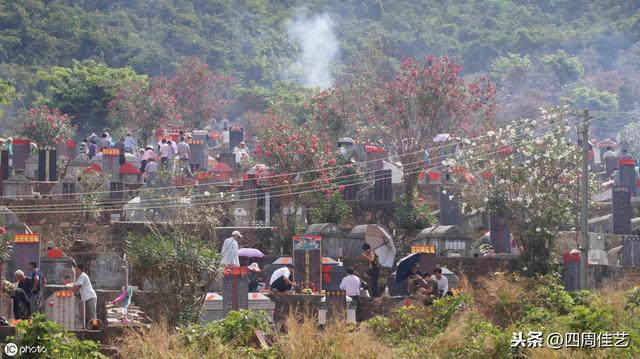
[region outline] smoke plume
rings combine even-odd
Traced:
[[[291,20],[287,23],[287,32],[289,41],[296,43],[299,47],[301,52],[289,70],[286,77],[292,78],[301,85],[307,87],[316,87],[324,89],[329,87],[333,84],[333,80],[330,68],[332,63],[338,55],[339,43],[334,32],[334,22],[326,12],[309,18],[304,14],[299,14],[295,19]]]

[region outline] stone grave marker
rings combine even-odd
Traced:
[[[232,149],[239,146],[240,142],[242,142],[244,137],[243,136],[243,128],[238,128],[234,127],[229,130],[229,148]]]
[[[112,200],[121,200],[125,199],[124,182],[120,181],[110,181],[109,184],[109,199]]]
[[[621,265],[626,266],[640,267],[640,236],[634,235],[628,235],[623,237]]]
[[[17,170],[25,170],[25,163],[28,158],[30,154],[31,142],[29,139],[13,139],[12,147],[13,149],[13,168]]]
[[[38,158],[38,175],[37,177],[38,181],[58,181],[57,160],[57,151],[56,147],[49,146],[39,147]]]
[[[330,290],[325,292],[325,298],[327,314],[326,322],[329,323],[333,321],[342,321],[346,320],[347,305],[346,292],[342,290]]]
[[[40,259],[40,238],[38,234],[15,234],[14,239],[12,253],[12,264],[13,266],[11,274],[18,270],[21,270],[26,273],[30,273],[29,266],[29,262],[36,261],[39,267]]]
[[[247,267],[228,267],[224,269],[223,278],[223,315],[225,316],[229,311],[243,309],[248,309],[248,271]]]
[[[459,201],[458,197],[452,194],[452,188],[443,186],[440,191],[440,225],[455,225],[460,226],[460,208]]]
[[[510,228],[508,222],[503,218],[495,214],[490,214],[490,233],[491,245],[496,253],[511,253],[511,241]]]
[[[9,153],[8,150],[0,150],[0,180],[6,180],[10,175],[9,157]]]
[[[392,170],[377,170],[375,173],[373,195],[373,201],[392,201],[393,194],[392,185]]]
[[[119,255],[114,252],[106,252],[101,254],[90,263],[90,277],[94,288],[105,289],[121,289],[125,284],[125,262]]]
[[[38,180],[39,176],[39,154],[34,154],[29,157],[25,162],[24,170],[23,175],[31,180]]]
[[[618,168],[620,181],[619,185],[630,189],[631,196],[636,196],[636,178],[635,163],[634,159],[626,156],[619,157]]]
[[[9,177],[6,181],[3,181],[3,196],[15,198],[33,198],[34,195],[33,190],[33,185],[32,181],[31,181],[21,174],[15,174]]]
[[[192,132],[192,139],[187,142],[190,146],[192,155],[191,162],[199,165],[199,170],[203,171],[208,169],[207,137],[206,131],[198,130]]]
[[[225,164],[230,168],[234,170],[238,167],[235,161],[235,157],[236,157],[234,153],[226,152],[219,154],[218,161]]]
[[[563,278],[565,290],[569,292],[574,292],[580,290],[580,253],[564,253],[564,265]]]
[[[109,173],[113,179],[119,179],[120,159],[120,149],[114,147],[112,148],[102,148],[102,166],[104,173]]]
[[[62,286],[57,286],[56,291],[48,297],[45,303],[45,312],[49,321],[55,322],[63,326],[64,329],[69,330],[82,329],[84,320],[83,315],[83,304],[81,300],[75,297],[74,293]]]
[[[68,176],[78,177],[89,165],[89,161],[83,158],[79,157],[77,157],[68,163],[65,171],[65,175]]]
[[[311,288],[318,291],[322,289],[322,264],[321,237],[316,235],[297,235],[293,237],[294,281],[302,283],[302,288]]]
[[[631,205],[631,192],[629,188],[618,186],[613,186],[612,191],[612,213],[613,217],[612,222],[612,234],[631,234],[631,214],[632,210]]]

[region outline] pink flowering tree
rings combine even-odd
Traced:
[[[150,138],[154,129],[160,126],[181,123],[182,117],[178,111],[176,97],[170,94],[167,80],[161,77],[151,78],[150,83],[134,83],[130,86],[123,87],[109,104],[109,109],[110,115],[120,119],[122,123],[130,129],[135,130],[139,138],[146,143]]]
[[[219,72],[210,70],[207,64],[195,57],[190,57],[180,64],[175,75],[169,79],[169,93],[175,98],[178,112],[182,115],[185,125],[195,129],[201,128],[212,118],[220,119],[226,116],[234,103],[233,96],[235,83],[234,79]]]
[[[48,145],[56,145],[67,140],[75,135],[75,128],[71,123],[71,118],[68,114],[63,114],[57,109],[48,107],[45,105],[37,108],[32,108],[27,111],[22,111],[19,113],[22,124],[21,135],[33,141],[41,146]]]

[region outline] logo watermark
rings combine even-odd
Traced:
[[[22,355],[26,354],[47,353],[47,348],[43,346],[37,345],[39,346],[19,346],[14,343],[7,343],[4,347],[4,352],[7,356],[12,357],[18,354],[18,353]]]

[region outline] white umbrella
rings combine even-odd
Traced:
[[[444,133],[443,134],[439,134],[437,135],[433,138],[433,142],[439,143],[440,142],[445,142],[449,140],[450,138],[450,134]]]
[[[379,225],[371,224],[367,226],[365,233],[365,240],[372,248],[378,256],[380,264],[385,267],[392,268],[395,261],[396,249],[392,238],[385,228]]]

